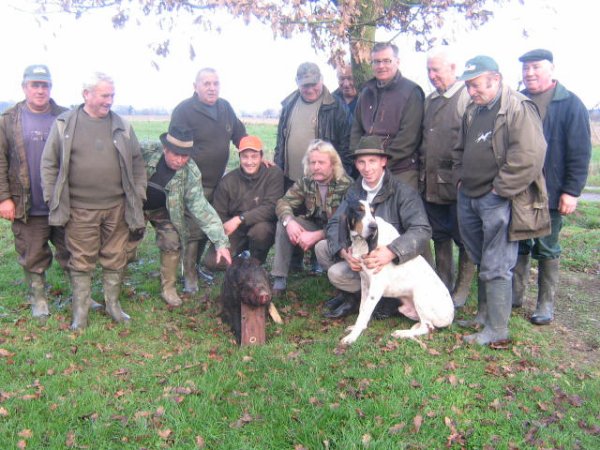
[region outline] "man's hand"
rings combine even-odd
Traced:
[[[263,158],[263,165],[267,168],[269,168],[275,166],[275,163],[273,161],[267,160]]]
[[[575,212],[577,205],[578,201],[578,197],[572,196],[564,192],[560,197],[559,201],[558,210],[561,215],[569,215]]]
[[[234,217],[223,223],[223,225],[224,231],[227,236],[229,236],[237,230],[241,224],[241,220],[238,216],[234,216]]]
[[[361,262],[359,259],[354,257],[351,252],[350,249],[342,249],[340,252],[340,256],[348,263],[352,271],[358,272],[362,269]]]
[[[222,248],[216,249],[216,263],[219,264],[222,258],[223,259],[227,262],[227,265],[231,265],[232,261],[231,255],[229,249],[225,247],[220,247]]]
[[[7,220],[12,221],[10,222],[14,221],[15,215],[15,205],[12,199],[9,198],[1,202],[0,203],[0,217]]]
[[[299,223],[292,219],[290,219],[286,227],[286,231],[289,239],[292,244],[297,245],[301,235],[303,233],[306,231]]]
[[[301,247],[305,251],[309,250],[309,249],[313,248],[316,243],[325,238],[325,234],[324,234],[323,230],[318,230],[316,231],[306,231],[301,234],[298,240],[297,245]]]
[[[380,246],[368,254],[362,257],[363,263],[370,269],[374,269],[374,273],[380,272],[383,267],[394,259],[397,256],[390,250],[385,246]]]

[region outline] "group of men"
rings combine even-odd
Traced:
[[[374,77],[359,88],[354,84],[350,67],[338,68],[339,89],[330,94],[315,63],[301,63],[296,72],[297,89],[282,101],[273,164],[265,159],[261,139],[249,135],[229,103],[219,96],[219,75],[211,68],[200,69],[194,82],[194,94],[174,108],[168,132],[160,135],[160,145],[140,145],[131,126],[111,110],[115,82],[99,72],[84,84],[82,105],[68,112],[49,97],[52,84],[47,66],[28,66],[23,77],[25,100],[3,114],[0,124],[0,216],[12,221],[16,249],[28,283],[33,316],[46,317],[49,313],[43,279],[53,257],[48,242],[56,247],[55,257],[72,281],[73,330],[87,326],[89,308],[102,307],[91,300],[91,276],[97,262],[102,266],[105,310],[117,323],[130,320],[119,304],[121,281],[128,257],[126,252],[140,242],[147,220],[154,226],[161,257],[161,296],[173,308],[183,303],[175,288],[179,266],[183,263],[184,291],[197,292],[199,275],[207,279],[230,263],[232,255],[248,249],[263,264],[272,245],[275,249],[272,270],[274,295],[285,293],[288,274],[305,251],[312,253],[313,267],[325,270],[338,293],[326,303],[326,317],[339,318],[357,311],[360,295],[360,261],[351,255],[344,217],[349,198],[368,200],[374,212],[397,228],[401,235],[391,245],[373,250],[361,262],[377,270],[387,263],[401,263],[421,254],[429,258],[460,308],[466,303],[475,269],[478,274],[478,312],[474,319],[461,324],[482,326],[482,330],[464,338],[483,345],[507,339],[511,307],[520,307],[529,275],[530,254],[539,261],[539,296],[532,324],[550,323],[558,281],[559,235],[563,215],[572,214],[585,183],[591,150],[589,120],[582,102],[553,78],[553,53],[539,49],[522,55],[524,91],[519,93],[504,85],[497,63],[487,55],[471,58],[458,78],[456,63],[446,49],[435,49],[428,55],[427,72],[435,91],[426,98],[420,86],[401,75],[398,48],[390,43],[376,43],[370,54]],[[231,142],[237,148],[241,167],[225,174]],[[394,313],[398,299],[391,299],[388,312],[383,301],[379,317]],[[459,248],[458,271],[454,277],[453,242]],[[430,255],[429,242],[433,237],[435,258]]]

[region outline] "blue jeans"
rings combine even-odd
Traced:
[[[550,235],[539,238],[524,240],[519,242],[519,255],[526,255],[531,254],[534,259],[539,260],[555,259],[560,257],[561,249],[559,239],[559,234],[562,228],[563,218],[561,214],[555,209],[550,209],[551,229],[551,233]]]
[[[512,268],[515,266],[518,254],[518,242],[509,242],[508,237],[508,231],[511,215],[511,204],[509,200],[491,192],[477,198],[468,197],[459,190],[458,197],[458,222],[463,243],[472,261],[479,266],[479,278],[484,281],[496,279],[512,280]]]

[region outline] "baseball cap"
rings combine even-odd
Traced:
[[[525,62],[536,61],[547,60],[552,63],[553,61],[553,55],[551,51],[544,49],[534,49],[522,55],[519,59],[520,62]]]
[[[487,72],[499,72],[499,69],[498,65],[494,59],[488,56],[482,55],[477,56],[468,60],[465,65],[463,73],[458,79],[464,81],[470,80],[478,77],[483,74]]]
[[[258,137],[249,135],[242,138],[239,145],[238,152],[242,152],[246,150],[263,151],[263,145],[261,141]]]
[[[309,62],[305,62],[300,65],[297,70],[296,82],[298,86],[302,86],[306,84],[315,84],[321,81],[322,77],[319,67],[314,63]]]
[[[48,67],[45,65],[29,65],[25,70],[23,76],[23,83],[30,81],[41,81],[51,83],[51,76]]]

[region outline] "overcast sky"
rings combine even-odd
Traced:
[[[20,84],[25,66],[35,63],[47,63],[53,76],[53,97],[61,104],[68,105],[81,103],[81,82],[91,71],[100,70],[112,75],[116,83],[116,105],[132,105],[137,108],[160,107],[170,111],[178,102],[191,95],[194,76],[199,68],[209,66],[217,68],[221,79],[221,95],[230,101],[237,111],[259,112],[269,108],[278,109],[280,101],[295,88],[294,79],[297,66],[304,61],[315,61],[321,66],[327,86],[332,90],[336,88],[335,71],[326,64],[326,56],[314,54],[307,37],[273,40],[271,30],[256,24],[247,27],[238,20],[225,15],[220,22],[223,33],[193,32],[192,37],[196,52],[196,59],[190,62],[187,43],[190,38],[183,22],[172,39],[171,55],[165,59],[156,56],[148,47],[147,43],[161,35],[154,26],[137,27],[133,22],[123,30],[114,30],[106,14],[96,12],[77,19],[64,15],[55,15],[40,27],[38,18],[26,12],[28,0],[5,0],[0,3],[0,24],[4,37],[0,52],[3,69],[0,73],[0,100],[20,100],[23,96]],[[519,55],[531,49],[544,46],[554,52],[557,78],[591,107],[600,103],[598,42],[597,23],[600,16],[600,2],[593,0],[525,0],[525,6],[514,0],[509,6],[498,9],[492,22],[477,31],[465,30],[462,22],[444,30],[444,36],[451,39],[461,62],[477,54],[488,54],[496,59],[507,83],[516,88],[520,77]],[[417,82],[428,92],[432,90],[425,73],[425,55],[416,53],[412,41],[406,39],[396,41],[400,48],[402,73]],[[152,60],[159,64],[160,70],[153,69]],[[382,41],[387,37],[381,34],[376,37]],[[523,29],[527,29],[528,39],[523,36]]]

